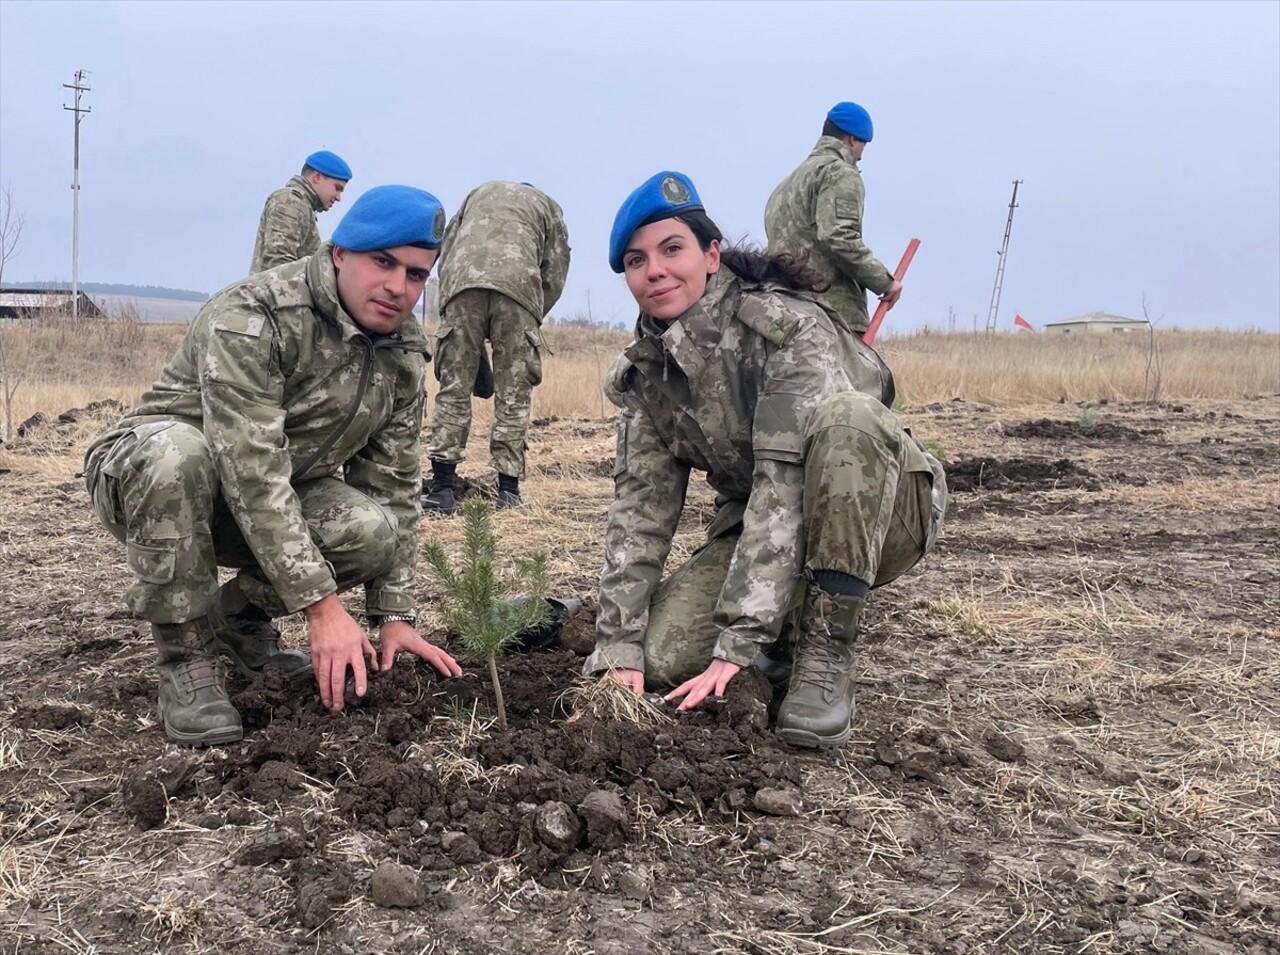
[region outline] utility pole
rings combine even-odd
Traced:
[[[77,70],[73,84],[63,84],[63,88],[74,90],[75,95],[74,106],[64,105],[63,109],[74,112],[74,145],[73,182],[71,187],[73,192],[73,231],[72,254],[72,313],[73,321],[78,320],[78,257],[79,235],[79,186],[80,124],[84,115],[92,111],[90,107],[81,107],[81,95],[91,89],[85,84],[87,74],[86,70]]]
[[[995,332],[1007,257],[1014,212],[1017,206],[1016,197],[1021,180],[1014,180],[1013,185],[1013,191],[1002,246],[998,253],[998,264],[985,331],[989,334]]]

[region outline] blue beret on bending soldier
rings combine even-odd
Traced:
[[[617,213],[611,232],[609,248],[609,263],[614,273],[624,272],[622,258],[628,241],[634,232],[642,226],[692,210],[705,210],[692,180],[681,172],[662,171],[651,177],[629,195]]]
[[[828,119],[844,133],[864,142],[871,143],[873,135],[873,124],[868,112],[861,106],[852,102],[842,102],[833,107],[827,115]]]
[[[443,238],[446,219],[442,204],[435,196],[423,190],[404,185],[385,185],[372,188],[357,199],[332,235],[333,245],[355,252],[392,248],[407,245],[431,249],[438,248]]]
[[[305,165],[328,177],[348,182],[352,177],[352,171],[348,164],[340,157],[331,151],[322,150],[313,153],[306,158]]]

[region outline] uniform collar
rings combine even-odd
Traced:
[[[300,174],[292,177],[291,182],[296,182],[309,200],[314,211],[319,212],[323,211],[323,204],[316,190],[305,177]]]
[[[820,137],[810,155],[815,156],[831,155],[856,168],[858,160],[851,147],[838,138],[824,135]]]

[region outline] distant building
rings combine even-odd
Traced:
[[[72,295],[70,290],[56,290],[10,287],[6,286],[0,293],[0,319],[38,319],[59,316],[69,317],[72,313]],[[85,318],[104,318],[104,311],[82,290],[78,295],[78,316]]]
[[[1126,333],[1148,328],[1146,321],[1103,312],[1092,312],[1057,322],[1047,323],[1042,327],[1046,333],[1057,334],[1077,334]]]

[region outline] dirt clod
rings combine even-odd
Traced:
[[[788,817],[799,816],[803,810],[803,800],[801,795],[798,791],[791,789],[783,789],[765,788],[756,792],[754,799],[754,806],[756,810],[773,816]]]
[[[415,908],[424,904],[427,894],[420,875],[409,867],[390,861],[384,861],[373,871],[371,879],[371,897],[374,904],[382,908]]]
[[[616,848],[626,842],[630,828],[630,818],[620,796],[612,791],[596,790],[587,794],[580,806],[581,813],[586,822],[588,843],[595,849],[607,849]]]

